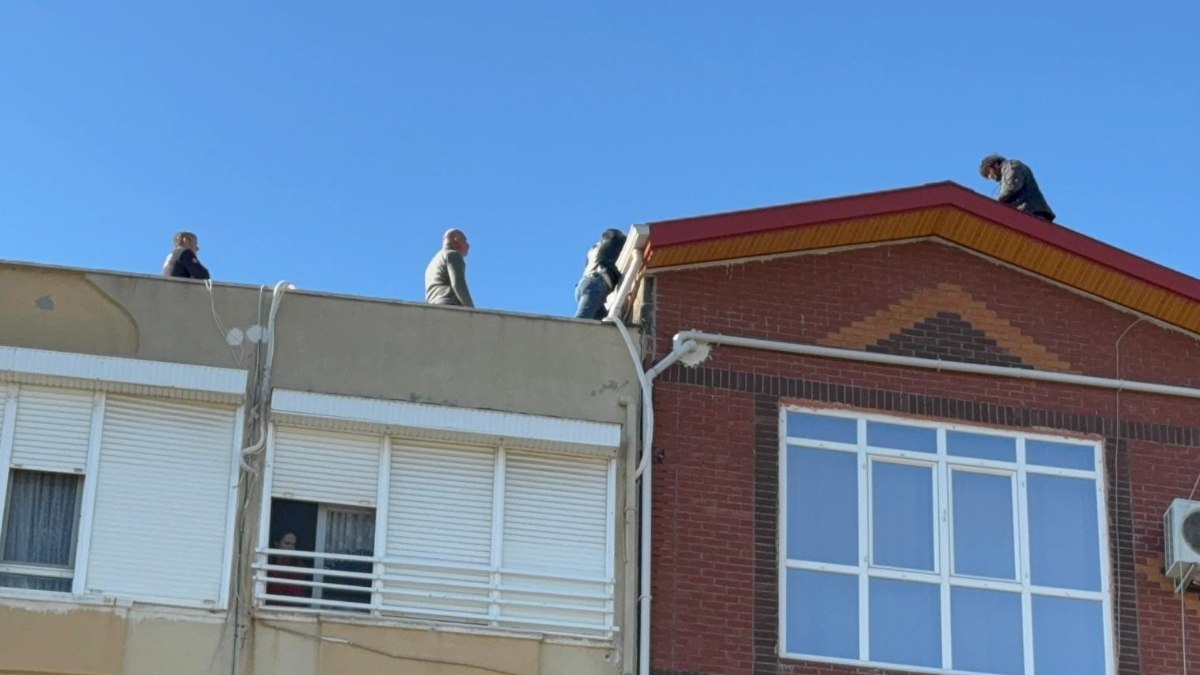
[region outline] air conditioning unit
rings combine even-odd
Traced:
[[[1184,589],[1200,571],[1200,502],[1183,499],[1174,499],[1164,516],[1164,535],[1166,576],[1176,580],[1178,589]]]

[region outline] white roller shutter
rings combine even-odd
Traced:
[[[393,445],[390,479],[387,549],[388,555],[424,559],[429,561],[489,565],[491,554],[491,525],[495,454],[492,450],[424,448]]]
[[[491,550],[495,450],[432,448],[405,446],[394,441],[392,446],[386,556],[406,562],[387,566],[387,572],[403,580],[384,601],[393,608],[425,616],[488,617]]]
[[[606,582],[608,549],[607,542],[609,483],[607,462],[536,456],[509,452],[506,459],[502,557],[504,588],[500,595],[501,611],[505,616],[543,622],[548,626],[567,625],[604,631],[612,625],[612,586]]]
[[[223,604],[220,595],[226,542],[236,413],[231,408],[113,396],[109,396],[106,401],[86,587],[88,591],[129,597]]]
[[[606,547],[608,474],[607,462],[553,458],[509,452],[507,456],[502,564],[504,568],[540,572],[557,575],[603,577],[606,570]]]
[[[35,470],[82,473],[86,467],[93,412],[93,393],[23,385],[18,395],[11,464],[16,467]]]
[[[281,426],[276,428],[272,477],[272,494],[277,497],[327,503],[375,507],[378,489],[378,472],[381,448],[381,437]]]

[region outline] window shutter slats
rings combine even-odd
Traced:
[[[485,450],[393,447],[387,545],[389,556],[426,559],[430,561],[488,565],[490,561],[494,452]]]
[[[235,412],[231,409],[192,404],[111,396],[107,398],[101,443],[95,511],[86,586],[89,591],[138,598],[145,597],[220,604],[224,549],[227,544],[227,523]]]
[[[276,428],[273,465],[272,496],[289,499],[358,506],[375,506],[376,499],[381,440],[375,436],[295,428],[281,426]]]
[[[502,564],[504,568],[574,576],[604,577],[605,572],[607,509],[607,463],[509,453],[507,458]]]
[[[13,437],[12,465],[20,468],[60,472],[82,473],[86,468],[93,410],[93,393],[87,392],[28,386],[22,386],[18,395]]]
[[[495,457],[494,451],[484,450],[406,447],[392,444],[386,556],[406,562],[387,565],[387,572],[403,580],[384,601],[400,611],[413,611],[424,617],[444,612],[463,616],[486,617],[489,611],[487,583],[490,577],[488,572],[461,568],[465,566],[487,567],[490,563],[492,503]]]

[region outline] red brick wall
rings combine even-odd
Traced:
[[[1042,429],[1104,438],[1106,447],[1112,573],[1121,593],[1114,605],[1121,672],[1182,673],[1179,600],[1161,574],[1161,514],[1173,497],[1187,496],[1200,469],[1200,400],[1122,393],[1118,426],[1117,395],[1111,391],[972,375],[926,371],[719,347],[700,368],[671,367],[655,385],[656,451],[663,456],[654,473],[653,668],[660,673],[833,673],[880,672],[803,662],[781,662],[777,657],[777,421],[781,402],[820,402],[890,413],[1020,429]],[[977,319],[1000,346],[1034,345],[1048,356],[1039,363],[1065,362],[1073,372],[1112,377],[1116,367],[1115,341],[1137,317],[949,246],[925,242],[657,274],[655,281],[653,328],[658,358],[667,352],[676,330],[693,329],[817,345],[863,318],[895,311],[910,299],[944,283],[961,289]],[[1121,373],[1124,378],[1200,387],[1200,349],[1194,339],[1143,321],[1121,341]],[[1200,665],[1200,601],[1192,597],[1183,610],[1192,625],[1188,662]]]
[[[762,338],[817,344],[848,325],[944,283],[954,284],[1080,373],[1110,377],[1115,375],[1114,343],[1136,316],[961,250],[929,241],[688,270],[662,272],[656,278],[655,319],[659,353],[669,348],[669,339],[678,329],[693,328]],[[1200,342],[1144,321],[1130,331],[1122,342],[1122,375],[1128,378],[1200,387],[1200,367],[1180,368],[1181,363],[1200,364]]]

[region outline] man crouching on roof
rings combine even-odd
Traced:
[[[1056,216],[1046,201],[1030,168],[1018,160],[1005,158],[997,154],[992,154],[983,159],[980,166],[980,173],[983,177],[1000,182],[1000,191],[996,199],[1037,217],[1053,223]]]

